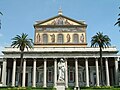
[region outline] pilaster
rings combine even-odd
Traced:
[[[106,71],[106,85],[109,86],[110,86],[109,75],[109,71],[108,62],[108,58],[105,58]]]
[[[119,57],[115,58],[115,85],[118,85],[118,65]]]
[[[26,59],[24,59],[23,62],[23,72],[22,83],[22,87],[25,87],[25,83],[26,75]]]
[[[7,59],[5,58],[4,57],[3,62],[2,75],[2,82],[3,86],[6,86],[6,78],[7,74],[6,76],[7,72],[6,74],[7,68]]]
[[[34,59],[33,62],[33,83],[32,87],[36,87],[36,59]]]
[[[46,84],[46,72],[47,68],[46,70],[47,62],[45,57],[44,59],[44,78],[43,83],[43,87],[44,87],[48,86]]]
[[[98,62],[98,58],[95,58],[96,71],[96,86],[99,86],[99,69]]]
[[[54,58],[54,88],[58,87],[57,86],[57,60],[58,59]]]
[[[67,62],[67,58],[65,58],[65,88],[68,88],[68,67]]]
[[[16,59],[14,57],[13,61],[13,65],[12,76],[12,87],[15,87],[15,83],[16,73]]]
[[[78,82],[78,60],[79,59],[75,58],[75,87],[78,88],[79,87]]]
[[[86,76],[86,87],[89,87],[89,76],[88,63],[88,58],[85,58],[85,64]]]

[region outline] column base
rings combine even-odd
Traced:
[[[80,90],[80,88],[79,87],[75,87],[74,90]]]
[[[33,86],[31,87],[35,87],[37,86]]]
[[[46,88],[48,86],[44,85],[43,87]]]

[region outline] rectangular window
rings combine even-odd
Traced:
[[[49,69],[48,72],[48,82],[52,82],[52,76],[53,78],[52,72],[53,71]]]
[[[64,35],[60,34],[58,36],[58,42],[59,44],[63,44],[63,36]]]
[[[48,43],[48,38],[47,34],[43,34],[43,43],[46,44]]]
[[[70,69],[69,74],[69,82],[74,82],[74,70],[72,69]]]
[[[75,44],[79,43],[79,41],[78,34],[74,34],[73,37],[73,41]]]

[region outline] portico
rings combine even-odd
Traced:
[[[83,53],[81,54],[85,56],[76,55],[80,52],[75,53],[74,56],[67,56],[67,53],[71,54],[70,53],[68,50],[70,49],[62,48],[61,49],[66,49],[66,50],[66,55],[62,54],[61,50],[60,53],[55,56],[52,56],[56,53],[54,53],[50,55],[42,56],[44,55],[37,55],[37,57],[34,55],[32,55],[26,54],[23,64],[22,83],[22,85],[23,87],[32,85],[33,87],[40,86],[46,87],[51,85],[55,87],[58,79],[57,74],[58,76],[57,64],[61,58],[64,58],[67,65],[65,73],[65,77],[68,77],[66,78],[65,79],[65,85],[66,87],[71,86],[79,87],[80,86],[100,86],[101,84],[100,64],[99,55],[93,56],[87,56]],[[5,85],[10,85],[11,82],[12,86],[16,86],[19,76],[18,69],[19,71],[19,62],[20,64],[19,58],[19,54],[15,56],[13,56],[15,54],[13,54],[11,59],[12,60],[6,59],[4,59],[3,66],[3,71],[7,71],[9,70],[11,72],[3,72],[2,75],[2,81],[4,84]],[[117,56],[103,56],[103,61],[105,69],[104,70],[104,82],[106,86],[109,86],[116,82],[117,84],[117,81],[113,81],[109,79],[111,78],[115,78],[114,77],[109,74],[114,73],[116,78],[118,78],[117,73],[119,72],[117,71],[118,65],[118,60],[116,60]],[[34,50],[30,50],[29,53],[31,53],[35,52],[35,48]],[[115,48],[109,48],[109,50],[115,50]],[[9,77],[9,81],[4,79]],[[45,48],[42,48],[40,51],[42,50],[42,53]],[[7,58],[11,57],[11,56],[4,56]],[[16,49],[9,48],[8,49],[14,50]],[[14,67],[9,67],[10,64],[11,65]],[[54,48],[54,50],[58,49],[59,48]],[[82,48],[78,48],[76,50],[80,49]],[[17,48],[16,51],[17,53]],[[8,64],[9,62],[9,65]],[[7,68],[8,67],[10,68]],[[27,79],[28,78],[30,79]],[[111,81],[113,82],[110,82]]]

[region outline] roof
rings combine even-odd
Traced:
[[[69,20],[78,24],[79,25],[87,27],[87,23],[86,25],[85,21],[78,21],[70,18],[61,14],[58,15],[53,17],[42,21],[40,20],[41,21],[36,21],[36,24],[35,22],[34,27],[41,26],[43,26],[43,24],[49,21],[53,20],[57,18],[61,18],[60,17],[65,19],[68,20]],[[55,25],[54,24],[54,26],[55,26]]]

